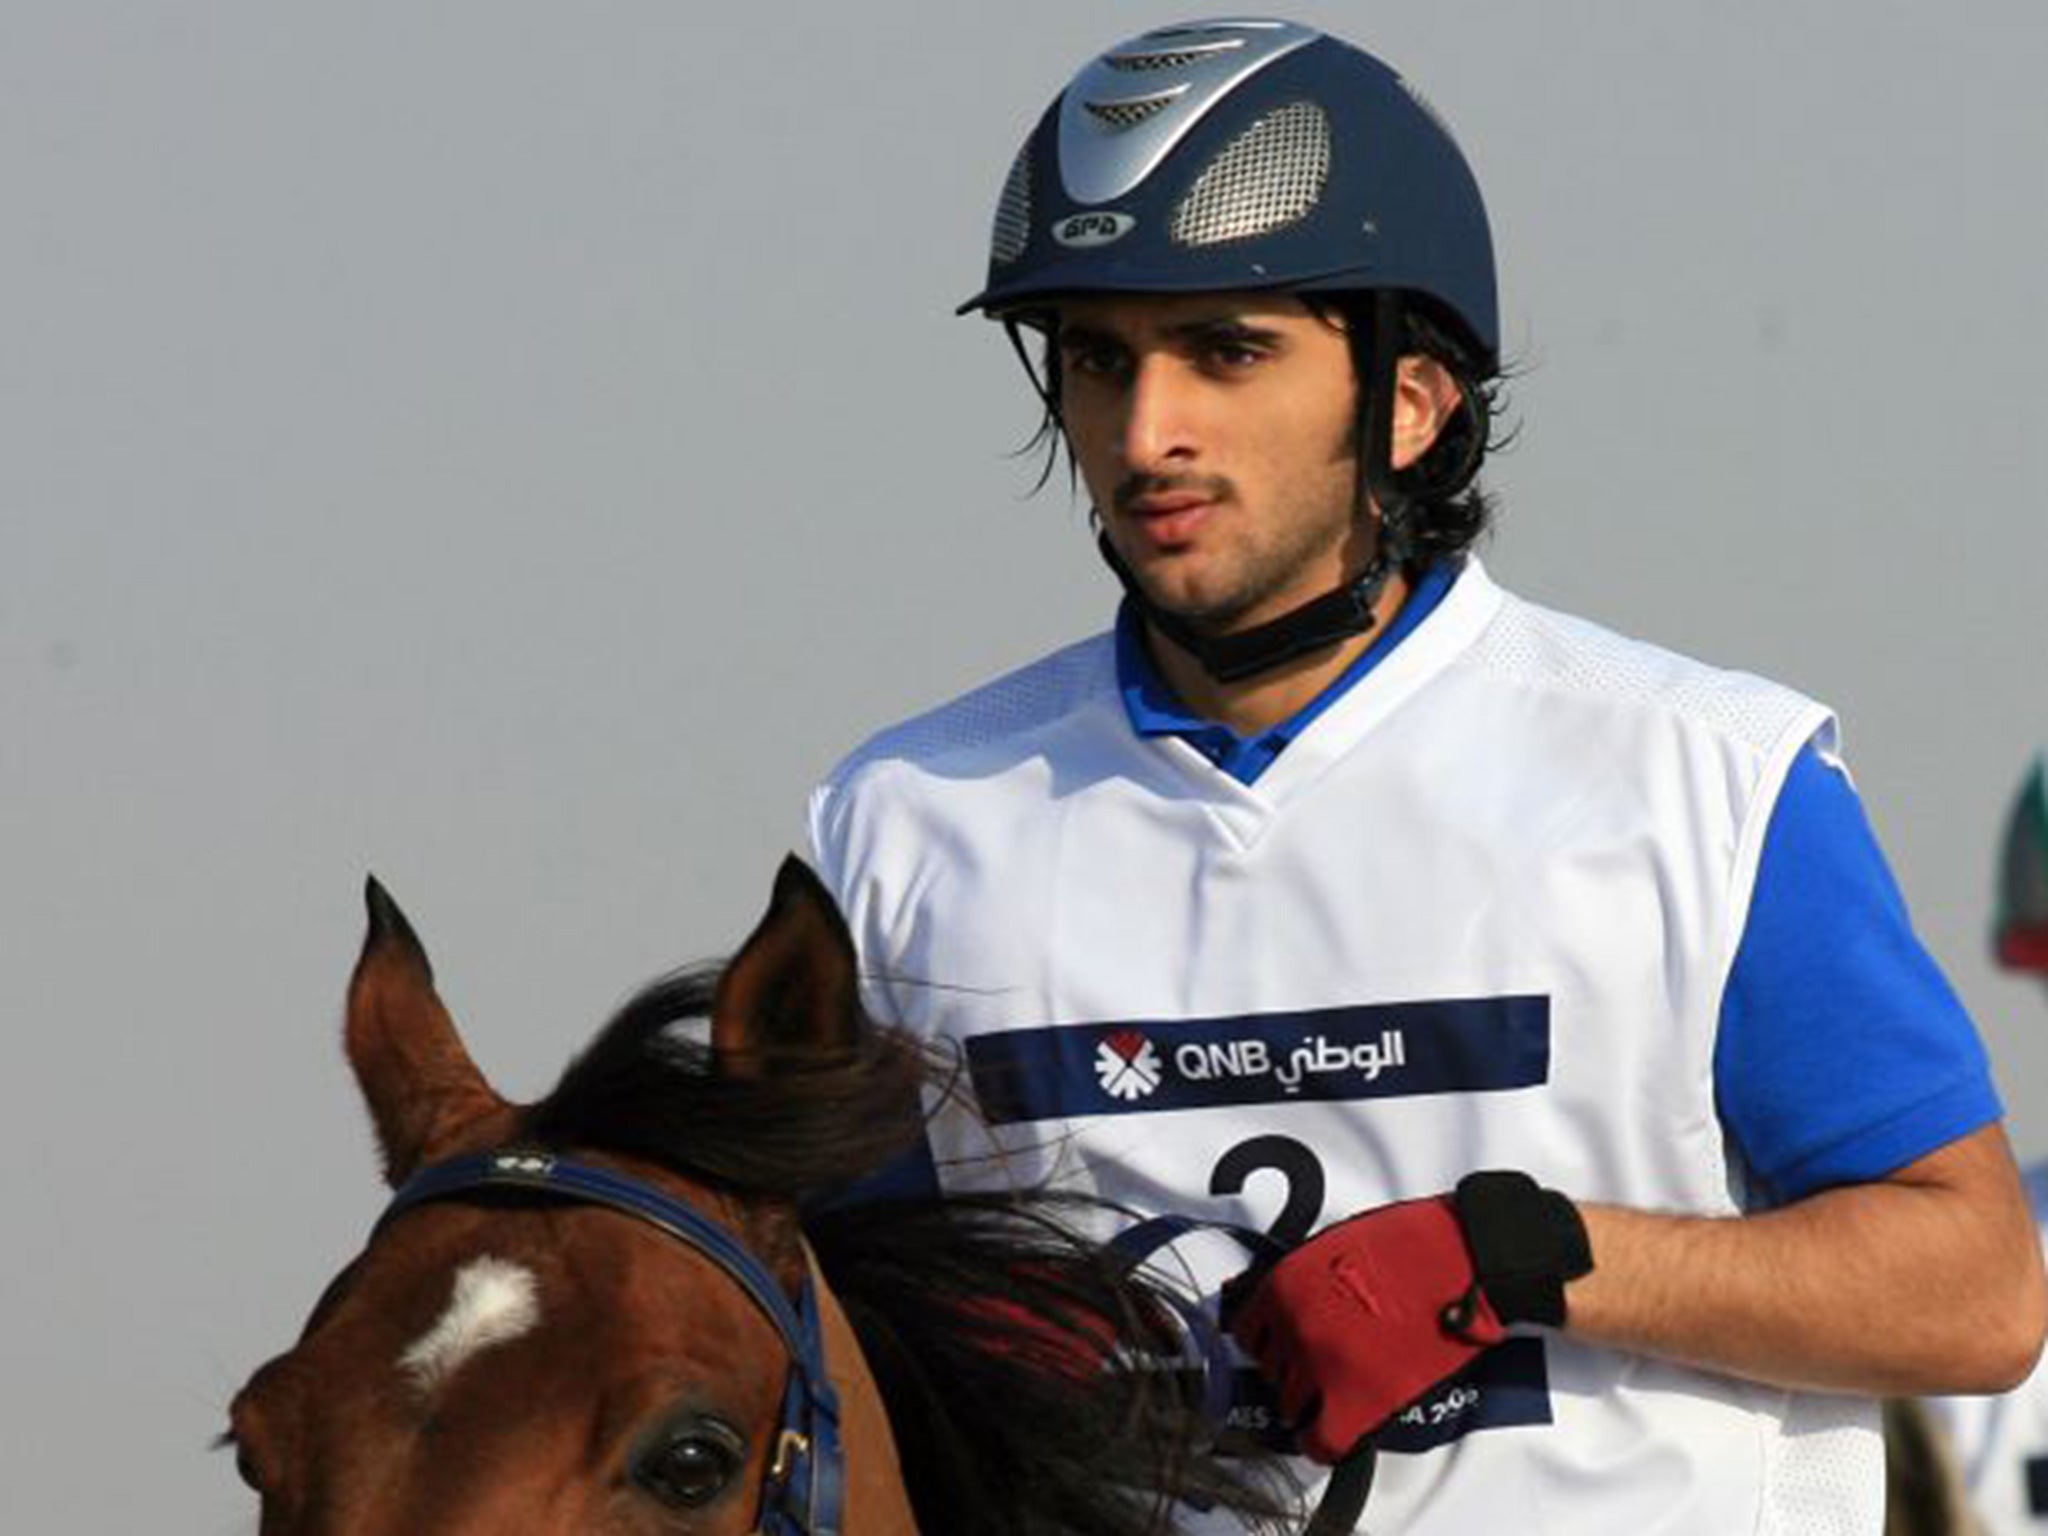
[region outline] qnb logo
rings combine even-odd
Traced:
[[[1180,1077],[1192,1083],[1271,1078],[1289,1095],[1300,1093],[1307,1082],[1312,1089],[1320,1078],[1353,1076],[1366,1083],[1376,1082],[1382,1073],[1407,1067],[1404,1029],[1383,1029],[1375,1041],[1352,1041],[1320,1034],[1305,1037],[1289,1052],[1259,1039],[1183,1043],[1174,1050],[1173,1065]]]
[[[1125,1101],[1135,1101],[1150,1095],[1160,1086],[1161,1061],[1152,1043],[1134,1028],[1114,1031],[1097,1045],[1095,1067],[1098,1079],[1105,1093]]]
[[[1134,228],[1137,221],[1132,215],[1114,212],[1089,212],[1070,216],[1057,222],[1052,229],[1053,238],[1062,246],[1073,249],[1085,249],[1107,245],[1120,239]]]

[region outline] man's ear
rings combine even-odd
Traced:
[[[1395,392],[1389,460],[1391,469],[1399,472],[1412,466],[1426,454],[1463,405],[1463,394],[1449,369],[1441,361],[1423,354],[1407,354],[1398,359],[1395,380]]]

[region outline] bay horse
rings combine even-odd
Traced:
[[[260,1536],[939,1536],[1164,1536],[1181,1528],[1181,1502],[1226,1508],[1255,1528],[1278,1529],[1290,1506],[1274,1469],[1211,1455],[1199,1404],[1144,1356],[1164,1314],[1155,1282],[1084,1239],[1067,1201],[1032,1193],[827,1205],[819,1197],[888,1164],[920,1134],[931,1057],[860,1010],[853,945],[830,896],[794,858],[780,870],[768,912],[729,966],[664,977],[627,1003],[540,1102],[516,1106],[489,1086],[436,993],[426,951],[396,904],[371,880],[368,933],[349,986],[345,1043],[396,1196],[362,1251],[326,1288],[295,1346],[259,1369],[232,1401],[224,1443],[261,1502]]]

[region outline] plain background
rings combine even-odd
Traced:
[[[1001,174],[1034,115],[1088,55],[1172,13],[1108,4],[748,6],[10,0],[0,11],[0,1045],[6,1235],[0,1277],[0,1527],[13,1531],[252,1530],[248,1503],[209,1441],[241,1376],[284,1344],[378,1206],[374,1156],[337,1048],[338,1006],[373,868],[412,912],[480,1058],[509,1093],[535,1095],[609,1008],[648,973],[732,947],[759,909],[810,782],[868,730],[1105,622],[1113,595],[1063,487],[1028,499],[1030,399],[997,332],[949,310],[977,285]],[[1696,654],[1781,677],[1841,708],[1852,763],[1926,935],[1984,1027],[2023,1153],[2048,1152],[2048,1020],[2038,993],[1992,971],[1984,951],[1998,820],[2048,722],[2040,609],[2048,551],[2044,402],[2048,11],[2033,0],[1493,4],[1299,7],[1404,67],[1459,128],[1494,210],[1520,438],[1490,474],[1507,507],[1489,564],[1524,593]]]

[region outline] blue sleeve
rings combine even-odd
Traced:
[[[1768,824],[1752,901],[1722,1003],[1713,1069],[1720,1116],[1764,1201],[1779,1204],[1836,1184],[1869,1182],[1998,1118],[2001,1110],[1977,1033],[1941,971],[1914,934],[1906,908],[1846,773],[1809,744],[1796,759]]]

